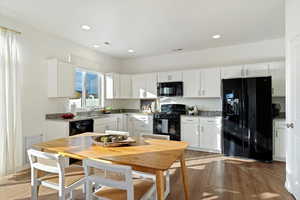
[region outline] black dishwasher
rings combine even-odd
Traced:
[[[83,120],[73,121],[69,122],[69,136],[73,136],[79,134],[87,132],[93,132],[94,130],[94,123],[93,119],[85,119],[87,120]],[[71,158],[69,160],[69,164],[71,164],[79,161],[79,160]]]

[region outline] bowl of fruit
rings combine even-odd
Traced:
[[[93,143],[97,145],[108,147],[116,147],[126,145],[128,145],[136,142],[135,140],[130,137],[126,136],[127,135],[109,134],[103,134],[105,135],[95,136],[93,138]]]

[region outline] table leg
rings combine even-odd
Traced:
[[[189,188],[188,184],[187,169],[184,157],[184,154],[182,154],[181,158],[180,156],[181,169],[182,177],[184,188],[185,196],[185,200],[189,200]]]
[[[164,200],[164,175],[163,171],[160,170],[156,172],[156,183],[157,195],[157,199],[160,200]]]

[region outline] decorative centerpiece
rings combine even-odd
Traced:
[[[99,145],[107,147],[116,147],[126,145],[133,143],[137,142],[136,141],[130,137],[126,136],[127,135],[109,134],[104,134],[106,135],[94,136],[93,139],[93,143]]]

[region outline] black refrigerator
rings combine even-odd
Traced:
[[[272,139],[272,84],[271,77],[258,77],[254,78],[223,79],[222,84],[223,94],[222,92],[223,103],[222,118],[223,154],[229,156],[236,156],[249,158],[264,161],[272,161],[272,146],[273,148]]]

